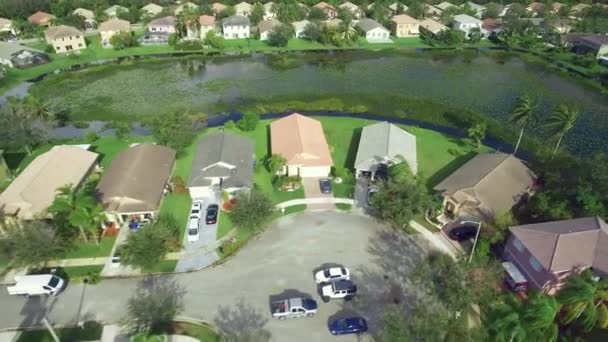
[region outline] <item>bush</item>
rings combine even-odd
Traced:
[[[86,129],[90,127],[90,124],[88,122],[84,121],[75,121],[73,124],[74,127],[80,129]]]
[[[223,37],[219,36],[213,31],[209,31],[206,35],[205,40],[205,44],[217,49],[221,50],[224,48],[225,42]]]
[[[235,122],[233,120],[229,120],[224,124],[224,128],[227,129],[234,129],[236,126]]]
[[[237,122],[236,125],[240,130],[245,131],[253,131],[256,129],[257,125],[260,120],[260,118],[258,114],[254,112],[247,112],[243,115],[242,119]]]
[[[187,41],[182,41],[177,44],[176,44],[175,48],[178,50],[187,51],[193,51],[202,50],[203,48],[202,44],[200,41],[190,40],[185,40]]]
[[[231,211],[230,216],[234,225],[240,228],[256,230],[261,228],[270,218],[274,210],[274,205],[268,196],[262,192],[254,189],[249,192],[239,192],[236,197],[236,202]]]
[[[176,46],[178,42],[178,38],[177,34],[173,33],[169,35],[168,42],[169,45],[174,47]]]
[[[186,187],[184,180],[179,176],[175,176],[172,180],[173,186],[173,190],[175,193],[182,194],[188,193],[188,189]]]
[[[99,138],[98,134],[94,131],[88,131],[84,136],[84,140],[88,143],[92,143],[98,140]]]
[[[113,35],[110,39],[110,43],[115,50],[122,50],[126,48],[138,46],[139,44],[137,40],[131,32],[122,32]]]
[[[280,24],[274,28],[268,37],[268,43],[270,46],[283,47],[287,46],[289,39],[295,35],[294,27],[290,24]]]

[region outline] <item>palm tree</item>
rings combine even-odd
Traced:
[[[516,108],[510,113],[509,120],[521,129],[519,137],[513,154],[516,154],[520,145],[523,135],[524,131],[528,124],[533,123],[536,119],[536,115],[535,110],[537,106],[529,95],[525,95],[520,97]]]
[[[54,116],[51,110],[49,105],[36,96],[31,95],[26,97],[23,102],[28,108],[29,106],[30,114],[34,119],[39,119],[45,121],[49,121],[53,120]]]
[[[573,275],[568,278],[565,287],[561,290],[557,296],[557,300],[562,304],[562,309],[560,313],[560,319],[562,323],[569,324],[575,321],[579,321],[582,325],[585,331],[589,331],[597,325],[601,328],[608,328],[608,280],[597,280],[588,269],[579,275]]]
[[[48,211],[56,217],[59,216],[65,218],[70,225],[78,229],[83,240],[88,241],[88,233],[94,236],[98,244],[98,232],[101,227],[105,217],[102,209],[93,196],[83,192],[79,192],[73,189],[69,184],[58,189],[56,196]]]
[[[543,293],[532,294],[526,305],[523,315],[523,319],[526,324],[530,340],[553,342],[557,340],[559,333],[556,317],[559,310],[559,304],[555,297],[547,295]]]
[[[563,138],[575,125],[577,120],[579,116],[579,111],[575,108],[570,106],[564,105],[560,105],[557,109],[548,119],[545,125],[545,127],[550,135],[551,139],[557,139],[557,141],[553,154],[556,154]]]
[[[523,308],[523,304],[517,299],[512,296],[506,296],[504,302],[498,304],[493,308],[488,316],[490,321],[489,320],[488,328],[493,341],[502,342],[523,342],[527,340],[528,332],[523,317],[524,313]]]

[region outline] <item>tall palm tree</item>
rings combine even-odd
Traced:
[[[31,95],[26,97],[23,101],[26,106],[29,107],[30,115],[35,119],[39,119],[45,121],[49,121],[53,120],[54,116],[51,110],[49,105],[36,96]]]
[[[523,315],[523,319],[526,324],[530,340],[553,342],[557,340],[559,334],[558,324],[557,326],[556,318],[559,311],[559,304],[555,297],[547,295],[543,293],[532,294],[526,305]]]
[[[557,141],[553,154],[556,154],[559,148],[561,142],[564,136],[574,127],[579,116],[579,111],[574,107],[561,104],[557,109],[547,120],[545,127],[550,135],[551,139],[557,139]]]
[[[568,278],[565,287],[561,290],[557,296],[557,300],[562,304],[562,309],[560,313],[560,319],[562,323],[567,324],[577,321],[581,323],[585,331],[589,331],[597,325],[601,328],[608,327],[608,280],[597,280],[589,270],[588,270],[579,275],[573,275]]]
[[[523,318],[524,312],[523,304],[517,299],[510,295],[505,297],[504,302],[498,304],[490,311],[488,328],[493,341],[502,342],[523,342],[527,340],[528,332]]]
[[[520,132],[518,140],[513,154],[516,154],[520,145],[523,135],[524,131],[528,124],[533,123],[536,119],[536,114],[535,110],[537,106],[529,95],[525,95],[519,98],[518,103],[515,109],[511,112],[509,116],[509,120],[518,127],[520,128]]]
[[[88,235],[93,235],[98,243],[98,232],[105,218],[102,209],[96,201],[94,197],[88,194],[74,190],[70,184],[57,189],[57,194],[53,202],[49,208],[49,212],[56,216],[64,217],[70,225],[78,229],[83,240],[88,241]]]

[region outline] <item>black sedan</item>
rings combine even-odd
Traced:
[[[449,231],[448,236],[453,240],[460,241],[464,241],[469,240],[475,237],[479,228],[479,223],[475,222],[471,222],[467,221],[468,222],[463,222],[454,227]]]
[[[206,219],[205,217],[206,224],[213,224],[217,223],[217,218],[219,209],[218,205],[214,204],[207,206],[206,213]]]

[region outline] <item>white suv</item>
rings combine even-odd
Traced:
[[[191,218],[194,217],[200,218],[202,214],[203,202],[197,200],[192,203],[190,216]]]
[[[315,280],[317,284],[340,280],[350,280],[350,273],[348,269],[344,267],[332,267],[319,271],[315,275]]]
[[[342,299],[348,300],[352,299],[355,295],[357,291],[357,287],[352,281],[348,280],[341,280],[329,283],[321,287],[322,301],[327,302],[331,299]]]
[[[199,241],[199,218],[194,216],[191,216],[188,225],[187,229],[188,242],[195,242]]]

